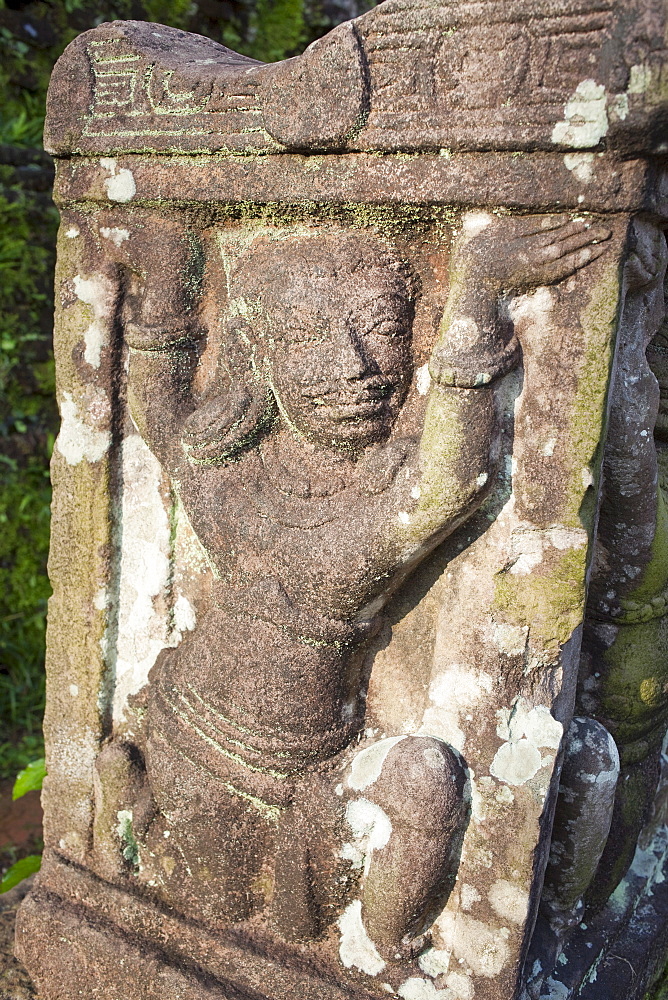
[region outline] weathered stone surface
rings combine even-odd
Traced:
[[[338,149],[394,151],[398,149],[517,150],[594,150],[611,146],[627,152],[666,153],[666,10],[660,0],[603,0],[595,5],[587,0],[518,0],[502,6],[492,2],[445,2],[437,0],[388,0],[369,13],[342,25],[294,59],[270,66],[249,60],[212,41],[174,29],[135,22],[115,22],[82,34],[55,69],[50,98],[46,146],[54,153],[115,153],[123,151],[176,151],[271,152],[282,149],[317,151]]]
[[[54,453],[55,502],[50,627],[46,863],[18,918],[17,949],[47,1000],[170,998],[400,997],[404,1000],[517,1000],[599,996],[621,954],[635,971],[626,993],[637,1000],[656,970],[667,933],[662,890],[666,815],[659,769],[666,718],[664,446],[666,221],[664,9],[650,4],[441,4],[390,0],[286,62],[264,67],[197,36],[135,21],[103,25],[72,43],[54,73],[46,135],[59,160],[55,193],[62,211],[57,338],[62,428]]]

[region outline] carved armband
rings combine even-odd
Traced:
[[[444,387],[469,388],[483,387],[502,377],[518,365],[520,357],[520,346],[517,337],[513,335],[509,343],[498,351],[484,350],[488,346],[483,343],[480,351],[472,351],[467,354],[459,354],[449,357],[445,351],[436,351],[429,363],[430,375],[435,382]]]
[[[137,324],[129,321],[124,324],[124,334],[125,340],[129,347],[135,350],[152,352],[165,351],[200,339],[204,333],[199,328],[188,323],[181,318],[175,325],[163,324],[152,326]]]

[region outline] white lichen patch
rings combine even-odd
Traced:
[[[107,590],[105,587],[101,587],[96,593],[93,599],[93,605],[95,609],[101,611],[105,610],[109,603],[109,595]]]
[[[121,852],[125,860],[136,866],[139,864],[139,847],[134,834],[133,825],[133,814],[131,810],[120,810],[117,814],[118,823],[116,832],[121,844]]]
[[[467,914],[459,912],[454,923],[453,946],[453,956],[471,969],[476,975],[491,979],[498,976],[510,958],[509,935],[507,928],[498,928],[476,919]]]
[[[495,799],[500,805],[509,806],[513,804],[515,797],[510,788],[505,784],[498,788],[495,794]]]
[[[581,549],[587,545],[588,540],[587,531],[583,528],[568,528],[558,525],[546,529],[545,536],[548,544],[561,551]]]
[[[374,944],[368,935],[362,921],[360,900],[354,900],[348,906],[337,922],[340,932],[339,956],[342,963],[346,968],[354,967],[370,976],[377,976],[385,967],[385,963],[379,954]]]
[[[424,973],[433,978],[447,973],[450,965],[451,951],[437,949],[432,947],[428,949],[419,956],[418,964],[420,968]]]
[[[88,327],[84,335],[85,348],[84,359],[88,364],[95,368],[99,368],[103,349],[109,344],[109,322],[113,311],[115,289],[111,281],[105,276],[99,273],[93,275],[89,278],[83,278],[79,275],[74,275],[73,282],[74,289],[78,299],[93,308],[93,321]]]
[[[394,746],[407,737],[402,735],[384,739],[360,751],[353,760],[347,782],[348,787],[357,791],[362,791],[376,782],[380,776],[385,759]]]
[[[120,247],[123,242],[128,240],[130,235],[129,231],[125,228],[113,227],[100,227],[100,233],[103,238],[108,239],[116,246]]]
[[[554,305],[555,299],[553,291],[546,286],[541,286],[534,291],[517,296],[513,299],[509,309],[510,315],[519,332],[530,331],[532,336],[536,330],[536,335],[533,339],[539,343],[541,334],[543,335],[550,329],[547,318]]]
[[[441,669],[430,685],[429,692],[430,704],[425,711],[420,732],[431,735],[435,735],[447,742],[458,751],[463,752],[466,737],[461,725],[463,716],[470,714],[473,708],[482,701],[492,692],[494,682],[491,675],[464,664],[452,663]]]
[[[453,993],[449,990],[443,990],[437,989],[431,981],[416,977],[411,977],[404,982],[398,989],[398,995],[404,1000],[453,1000]]]
[[[65,235],[67,238],[71,239],[75,238],[80,235],[80,230],[76,227],[71,227],[66,230]]]
[[[564,163],[567,169],[572,172],[575,178],[583,184],[587,184],[592,180],[594,167],[595,157],[593,153],[589,152],[564,154]]]
[[[642,95],[650,88],[652,81],[652,70],[650,66],[643,64],[635,64],[630,68],[629,81],[627,89],[627,94],[638,95]]]
[[[552,140],[555,144],[572,147],[578,149],[596,146],[607,133],[609,127],[605,87],[590,79],[586,79],[579,84],[564,108],[564,120],[555,125],[552,134]]]
[[[416,385],[418,393],[422,395],[426,395],[430,389],[431,383],[431,376],[428,364],[426,364],[416,369]]]
[[[100,159],[100,167],[112,176],[104,179],[104,185],[109,199],[116,202],[125,203],[131,200],[136,193],[136,184],[132,172],[126,168],[118,168],[116,160],[110,157],[104,157]]]
[[[122,546],[118,604],[118,637],[116,646],[115,683],[113,711],[115,720],[123,720],[127,697],[137,692],[147,683],[149,672],[162,648],[179,645],[184,630],[195,627],[195,612],[186,597],[178,597],[170,614],[169,600],[171,571],[170,550],[170,525],[167,507],[161,491],[162,472],[158,461],[138,434],[131,434],[123,441],[122,458],[124,488],[122,506],[123,542]]]
[[[460,905],[463,910],[469,910],[482,898],[480,893],[475,886],[466,883],[462,885],[460,892]]]
[[[608,113],[610,121],[623,121],[628,117],[629,111],[629,99],[627,93],[622,93],[611,97],[608,102]]]
[[[510,709],[501,708],[497,713],[497,734],[501,739],[510,740],[526,737],[537,746],[555,749],[559,748],[563,731],[563,725],[553,717],[548,707],[542,705],[531,707],[529,702],[525,698],[519,697]]]
[[[85,460],[92,463],[99,461],[106,455],[111,443],[111,434],[107,428],[99,429],[99,425],[108,424],[110,416],[110,407],[108,398],[101,388],[91,387],[87,391],[83,418],[80,414],[76,403],[71,393],[65,391],[60,404],[61,426],[55,446],[57,450],[65,459],[69,465],[74,466]]]
[[[552,715],[546,706],[529,707],[529,703],[524,698],[520,698],[511,709],[502,709],[497,712],[499,723],[497,727],[497,736],[505,741],[497,752],[490,767],[490,774],[507,784],[520,785],[534,777],[538,770],[553,760],[553,756],[543,757],[538,748],[548,748],[556,751],[560,744],[563,727]]]
[[[353,869],[360,872],[364,867],[365,855],[361,848],[352,842],[347,842],[343,844],[339,853],[339,857],[350,862]]]
[[[358,798],[347,803],[345,817],[352,832],[353,840],[343,845],[340,854],[342,858],[350,860],[355,868],[363,867],[365,875],[369,870],[373,852],[386,846],[392,834],[392,824],[390,819],[381,807],[365,798]]]
[[[451,972],[446,978],[446,994],[450,993],[449,1000],[473,1000],[475,993],[474,985],[469,977],[457,972]]]
[[[473,238],[479,234],[493,222],[493,216],[487,212],[481,211],[468,211],[462,217],[462,229],[464,237],[468,240]]]
[[[568,1000],[571,996],[571,990],[565,985],[549,977],[545,982],[543,987],[542,1000]]]
[[[476,823],[481,823],[485,822],[488,816],[488,797],[490,789],[485,785],[494,786],[493,779],[489,778],[475,779],[475,774],[472,769],[469,770],[470,778],[471,812],[472,817]]]
[[[194,609],[185,595],[181,594],[178,597],[174,605],[173,612],[173,620],[175,629],[181,633],[194,630],[196,622],[196,615]]]
[[[513,532],[511,547],[511,553],[512,563],[510,567],[510,574],[522,576],[531,573],[534,568],[542,563],[547,550],[551,547],[561,551],[581,549],[587,545],[588,537],[585,529],[575,528],[567,528],[558,524],[546,529],[531,529],[521,528]]]
[[[529,632],[528,626],[516,626],[500,622],[493,622],[493,632],[494,640],[500,652],[508,656],[515,656],[522,655],[525,651],[527,647]]]
[[[494,911],[502,920],[520,925],[524,923],[528,912],[529,904],[529,895],[526,890],[505,879],[498,879],[490,889],[488,897]]]

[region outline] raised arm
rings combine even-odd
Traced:
[[[182,424],[193,408],[193,377],[206,339],[199,314],[200,293],[203,277],[203,253],[200,241],[181,216],[154,218],[147,215],[126,255],[124,302],[121,316],[124,339],[128,349],[128,402],[132,417],[140,433],[170,475],[180,474],[185,460],[180,442]]]
[[[464,216],[462,234],[451,261],[450,292],[429,366],[431,383],[419,458],[421,478],[418,499],[410,521],[418,531],[442,532],[462,521],[482,501],[492,483],[500,451],[500,427],[495,399],[501,380],[519,364],[520,348],[506,309],[511,297],[528,289],[560,282],[604,253],[609,230],[562,216],[500,217],[479,213]]]

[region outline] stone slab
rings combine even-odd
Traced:
[[[585,210],[595,212],[646,211],[659,214],[668,211],[668,175],[659,165],[640,159],[622,160],[603,154],[524,154],[458,154],[447,155],[361,154],[314,156],[291,154],[259,156],[194,156],[148,157],[125,155],[114,158],[80,158],[58,161],[54,199],[63,206],[81,202],[96,204],[193,203],[265,204],[324,203],[369,203],[389,205],[496,206],[520,210]],[[113,183],[118,176],[126,178],[127,190]]]

